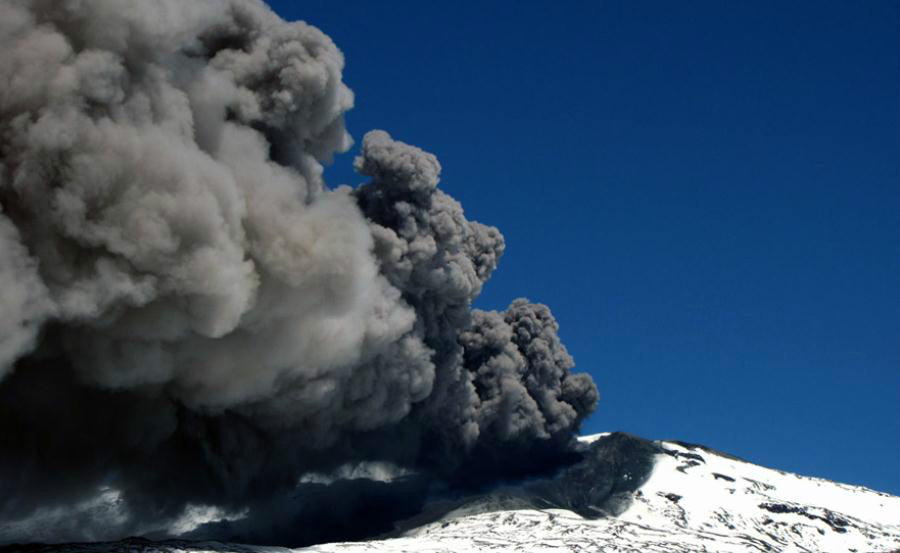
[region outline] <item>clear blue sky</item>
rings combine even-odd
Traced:
[[[594,374],[602,401],[583,431],[625,430],[650,438],[673,438],[702,443],[771,467],[855,483],[900,495],[900,1],[860,2],[386,2],[314,0],[271,2],[283,18],[308,20],[331,36],[347,57],[345,80],[357,95],[357,105],[346,120],[355,139],[376,127],[437,154],[444,167],[442,186],[462,203],[469,217],[498,226],[507,238],[507,252],[477,305],[502,309],[518,295],[550,305],[561,325],[561,334],[580,369]],[[338,158],[326,174],[331,184],[361,182],[350,167],[355,151]]]

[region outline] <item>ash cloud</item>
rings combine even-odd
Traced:
[[[386,463],[416,474],[416,489],[484,483],[540,471],[570,454],[573,436],[598,399],[590,377],[575,373],[548,308],[517,299],[505,312],[484,312],[470,308],[505,249],[499,230],[466,219],[460,204],[438,189],[440,165],[434,156],[376,130],[366,135],[354,166],[371,180],[357,189],[326,187],[322,164],[353,146],[342,119],[353,104],[353,94],[341,80],[344,58],[326,34],[302,22],[287,23],[256,0],[161,0],[157,2],[10,0],[0,8],[0,165],[0,542],[27,541],[39,526],[45,541],[112,539],[132,534],[165,534],[185,512],[205,506],[231,513],[250,512],[240,532],[259,536],[251,522],[276,509],[295,523],[311,522],[308,508],[281,509],[289,497],[384,498],[387,504],[402,495],[368,479],[342,479],[340,484],[300,484],[304,475],[333,472],[349,463]],[[62,511],[78,517],[79,524],[40,525]],[[98,507],[101,497],[115,497],[114,507]]]

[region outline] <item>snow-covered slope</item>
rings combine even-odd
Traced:
[[[615,490],[597,505],[572,505],[576,509],[548,508],[506,509],[505,504],[536,502],[531,494],[509,490],[467,503],[426,524],[406,531],[396,538],[372,542],[316,546],[303,551],[346,553],[359,551],[422,552],[466,551],[641,552],[854,552],[858,553],[900,551],[900,498],[862,488],[768,469],[698,446],[674,442],[655,442],[650,474],[629,473],[627,469],[619,474],[621,481],[638,480],[635,490]],[[635,438],[605,434],[583,438],[583,442],[626,441]],[[591,494],[591,489],[580,488],[566,492]],[[625,454],[623,467],[638,460]],[[592,485],[568,479],[563,475],[566,484]],[[621,452],[621,442],[608,449],[614,453]],[[590,506],[599,508],[593,515]]]
[[[867,489],[773,470],[676,443],[663,443],[669,453],[659,455],[651,479],[638,491],[635,502],[618,519],[624,523],[650,526],[671,536],[680,536],[684,542],[700,544],[717,541],[715,550],[742,551],[750,549],[816,551],[882,551],[900,548],[900,499]]]
[[[401,524],[396,534],[373,541],[319,545],[300,550],[307,553],[519,551],[538,552],[733,552],[900,553],[900,498],[866,489],[764,468],[703,447],[679,442],[652,442],[620,433],[584,437],[585,460],[548,479],[538,480],[481,494],[433,503],[422,515]],[[30,548],[28,553],[38,551],[96,552],[101,551],[194,551],[269,552],[286,550],[210,543],[129,541],[114,543]]]

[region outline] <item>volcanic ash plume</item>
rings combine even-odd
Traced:
[[[114,538],[133,533],[168,532],[199,506],[244,516],[270,498],[299,493],[300,478],[357,463],[385,463],[436,481],[467,483],[528,473],[564,456],[580,423],[597,403],[596,389],[588,376],[570,373],[573,363],[557,336],[557,324],[546,307],[517,299],[504,313],[471,310],[471,303],[496,266],[505,244],[499,230],[466,220],[460,205],[437,188],[441,168],[435,157],[377,130],[366,135],[355,168],[372,180],[358,189],[325,187],[321,165],[353,144],[342,123],[354,97],[341,80],[343,56],[327,36],[303,22],[285,23],[260,2],[249,0],[159,0],[155,2],[7,0],[0,4],[0,374],[0,541]]]

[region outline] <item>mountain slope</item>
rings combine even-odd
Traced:
[[[331,544],[304,549],[309,552],[402,551],[438,552],[475,550],[653,552],[745,552],[749,551],[872,552],[900,551],[900,498],[867,489],[768,469],[698,446],[676,442],[651,442],[622,434],[587,437],[595,457],[566,471],[555,479],[502,490],[466,501],[432,521],[407,530],[392,539],[354,544]],[[594,471],[614,474],[614,482],[584,479]]]
[[[801,552],[900,553],[900,498],[863,488],[764,468],[704,447],[680,442],[649,441],[619,432],[582,438],[585,459],[552,477],[499,488],[485,493],[432,502],[422,514],[398,524],[395,533],[367,542],[324,544],[298,550],[306,553],[515,551],[592,552]],[[152,551],[162,553],[181,551],[206,551],[248,553],[290,551],[282,548],[247,546],[207,542],[127,540],[113,543],[0,548],[12,551],[84,553]]]

